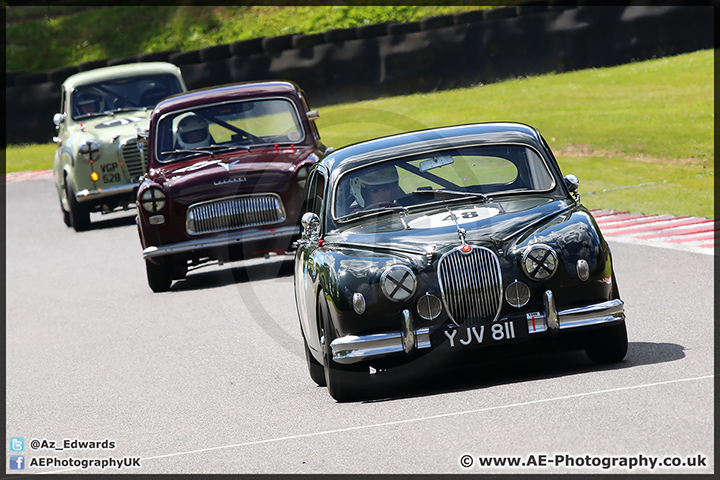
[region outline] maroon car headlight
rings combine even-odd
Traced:
[[[160,188],[154,187],[149,187],[143,191],[140,197],[140,203],[144,210],[150,213],[156,213],[163,209],[166,204],[166,197],[164,193]]]

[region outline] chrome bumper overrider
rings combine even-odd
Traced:
[[[529,315],[527,320],[529,333],[533,334],[547,331],[552,335],[561,330],[613,322],[625,319],[623,300],[616,299],[596,304],[556,311],[554,297],[549,289],[544,295],[545,313],[540,313],[536,315]]]
[[[270,229],[254,230],[243,230],[218,234],[211,237],[190,240],[168,245],[147,247],[143,252],[143,257],[145,259],[189,252],[195,250],[200,250],[216,248],[235,245],[253,241],[286,238],[289,240],[294,237],[299,235],[299,226],[286,226]]]
[[[414,329],[411,316],[409,310],[403,310],[403,318],[402,331],[359,336],[351,335],[337,338],[331,342],[331,347],[334,361],[343,364],[351,364],[371,358],[402,352],[409,353],[414,348],[430,348],[429,328]]]
[[[410,353],[413,348],[421,349],[431,347],[429,328],[414,329],[409,310],[403,310],[403,325],[401,331],[360,336],[350,335],[338,338],[332,341],[331,346],[334,361],[343,364],[349,364],[396,353]],[[545,312],[540,312],[532,315],[528,314],[528,330],[530,334],[546,332],[552,337],[560,330],[582,327],[625,320],[624,304],[620,298],[596,304],[556,311],[553,293],[549,290],[544,293]]]
[[[139,185],[139,183],[131,183],[133,184],[128,184],[116,186],[93,190],[85,189],[78,192],[75,195],[78,202],[88,201],[94,199],[106,197],[133,192]]]

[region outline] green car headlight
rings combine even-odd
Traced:
[[[164,193],[161,189],[154,187],[150,187],[143,191],[140,198],[140,202],[144,210],[151,213],[155,213],[163,209],[166,203],[166,197]]]
[[[85,160],[89,161],[93,161],[97,160],[100,156],[100,143],[93,141],[88,141],[79,146],[78,152],[79,156]]]
[[[386,297],[392,301],[399,302],[404,301],[411,297],[415,292],[417,284],[416,277],[412,270],[408,267],[403,265],[394,265],[385,269],[380,278],[380,285],[382,290]]]

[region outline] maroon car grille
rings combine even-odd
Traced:
[[[249,195],[224,198],[192,205],[188,208],[186,226],[187,232],[192,235],[219,232],[243,228],[275,224],[285,221],[285,211],[280,197],[274,194],[263,194],[261,195]]]
[[[470,326],[491,322],[497,319],[500,312],[502,297],[502,276],[499,261],[495,253],[484,247],[472,246],[470,253],[463,253],[459,247],[443,255],[438,262],[438,278],[444,305],[451,319],[459,326]]]

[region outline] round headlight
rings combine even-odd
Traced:
[[[100,146],[98,142],[94,141],[87,141],[79,146],[78,152],[80,157],[88,161],[94,161],[98,159],[100,155]]]
[[[530,298],[530,289],[527,284],[520,282],[516,280],[506,288],[505,293],[506,300],[511,306],[519,308],[522,307],[528,303]]]
[[[442,308],[441,300],[437,296],[427,293],[418,299],[417,306],[417,311],[420,317],[426,320],[432,320],[436,318],[440,315]]]
[[[140,197],[140,202],[144,210],[151,213],[155,213],[163,209],[166,203],[166,197],[161,189],[154,187],[150,187],[143,191]]]
[[[542,244],[534,244],[527,249],[523,255],[522,260],[522,267],[527,276],[531,279],[540,281],[549,279],[556,272],[558,265],[558,257],[554,250],[549,246]]]
[[[385,270],[381,276],[380,282],[381,288],[386,297],[392,301],[399,302],[406,300],[414,294],[417,283],[415,275],[409,267],[402,265],[393,265]]]

